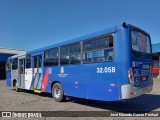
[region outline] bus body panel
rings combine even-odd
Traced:
[[[119,27],[118,33],[117,37],[118,35],[117,45],[118,43],[117,48],[117,55],[116,53],[117,59],[119,78],[118,78],[120,83],[119,83],[121,86],[125,84],[129,84],[128,73],[129,68],[131,67],[131,62],[130,64],[131,59],[130,54],[130,42],[129,27],[125,28],[121,27]]]
[[[25,89],[27,90],[31,90],[32,80],[32,75],[33,77],[32,72],[32,68],[28,69],[25,69]]]
[[[12,86],[11,77],[11,71],[6,71],[6,83],[8,87],[11,87]]]
[[[117,100],[121,99],[120,98],[119,92],[120,94],[119,87],[120,87],[119,84],[118,73],[117,66],[116,62],[107,62],[105,63],[95,64],[95,66],[91,65],[93,66],[86,65],[86,72],[89,70],[93,70],[90,75],[86,73],[86,80],[88,80],[87,87],[87,98],[90,99],[99,100],[97,99],[108,101]],[[103,68],[103,69],[101,73],[96,73],[98,72],[94,70],[97,68]],[[106,72],[104,72],[106,67],[109,70]],[[111,68],[111,72],[109,69],[109,68]],[[89,68],[91,69],[88,69]]]
[[[12,87],[15,87],[13,85],[13,81],[14,81],[18,82],[18,86],[20,86],[20,83],[18,79],[18,74],[19,76],[18,70],[12,70],[11,72],[11,76],[12,80],[11,78],[12,83]]]
[[[6,66],[6,84],[9,88],[10,87],[12,86],[11,77],[11,67],[12,63],[11,65],[12,61],[12,57],[10,57],[7,59]]]
[[[76,65],[52,67],[50,68],[45,68],[44,72],[45,76],[47,76],[46,73],[47,69],[49,72],[47,72],[48,76],[47,85],[45,92],[51,92],[51,86],[52,82],[57,81],[59,81],[62,85],[64,90],[64,94],[70,96],[78,97],[82,98],[98,100],[98,99],[103,100],[119,100],[119,83],[117,77],[118,73],[116,70],[117,67],[116,62],[109,62],[111,63],[106,62],[106,63],[86,64]],[[104,69],[100,72],[102,73],[96,73],[98,72],[97,68],[101,68]],[[62,75],[61,71],[62,67],[64,69],[64,73]],[[107,68],[109,68],[108,71],[107,73]],[[113,73],[112,71],[113,68]]]

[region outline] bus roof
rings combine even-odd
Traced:
[[[53,48],[65,45],[76,42],[79,42],[90,38],[106,34],[110,34],[115,32],[118,30],[116,28],[118,27],[116,26],[109,28],[96,32],[84,35],[80,37],[75,38],[61,42],[54,44],[53,44],[49,46],[44,47],[39,49],[28,51],[27,54],[30,54],[43,51],[44,50]]]
[[[99,36],[106,34],[110,34],[115,32],[122,27],[122,25],[124,25],[138,29],[144,32],[149,35],[148,33],[143,30],[142,29],[130,24],[122,23],[124,24],[120,25],[117,25],[113,27],[108,28],[95,32],[91,33],[75,38],[61,42],[54,44],[53,44],[49,46],[44,47],[34,50],[28,51],[27,54],[30,54],[44,51],[45,50],[58,47],[69,44],[76,42],[78,42],[88,39]]]

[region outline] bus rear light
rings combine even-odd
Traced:
[[[130,92],[131,95],[135,93],[134,92]]]
[[[109,84],[112,86],[119,86],[119,84]]]
[[[114,86],[119,86],[119,84],[114,84]]]
[[[134,77],[131,75],[129,75],[129,79],[132,79]]]
[[[80,82],[75,82],[75,84],[80,84]]]
[[[142,76],[141,78],[143,82],[144,81],[146,80],[146,76]]]
[[[131,85],[134,85],[134,81],[132,69],[131,67],[128,71],[128,77]]]

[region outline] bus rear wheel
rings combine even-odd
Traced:
[[[52,88],[52,95],[53,99],[57,102],[61,102],[65,100],[64,92],[62,87],[60,83],[55,83]]]

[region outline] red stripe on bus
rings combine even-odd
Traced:
[[[47,70],[44,77],[42,84],[42,92],[45,92],[48,81],[48,68]]]

